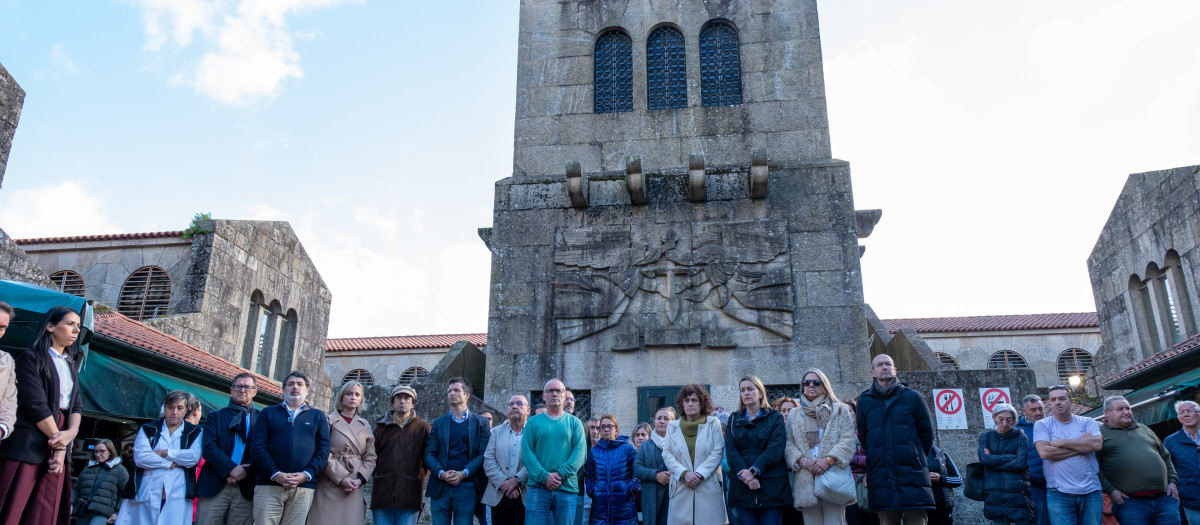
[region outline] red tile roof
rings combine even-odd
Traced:
[[[128,240],[162,238],[181,237],[183,233],[182,231],[163,231],[159,232],[129,233],[57,237],[15,239],[15,242],[19,245],[97,241],[118,240]]]
[[[96,332],[154,352],[174,361],[232,380],[237,374],[249,371],[236,365],[137,321],[116,312],[95,313],[94,328]],[[255,374],[260,391],[280,397],[282,393],[279,383],[266,377]]]
[[[484,346],[487,342],[487,333],[482,333],[468,334],[422,335],[358,338],[328,338],[326,344],[326,352],[353,351],[421,349],[448,348],[460,341],[467,341],[476,346]]]
[[[1129,368],[1113,376],[1105,386],[1106,390],[1111,385],[1145,370],[1155,367],[1160,364],[1175,358],[1190,351],[1200,348],[1200,332],[1181,342],[1135,364]]]
[[[903,328],[913,328],[919,333],[958,332],[1003,331],[1036,330],[1076,328],[1099,328],[1097,313],[1088,313],[1069,313],[951,317],[893,319],[882,320],[889,332],[894,333]]]

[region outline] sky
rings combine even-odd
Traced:
[[[485,332],[491,257],[475,230],[491,225],[493,183],[511,174],[519,1],[490,0],[428,1],[404,0],[139,0],[60,3],[29,0],[0,0],[0,61],[28,93],[0,194],[0,227],[16,238],[184,229],[200,211],[220,219],[289,220],[333,295],[329,337]],[[1085,262],[1129,174],[1200,163],[1200,3],[1193,0],[1086,0],[985,2],[818,0],[833,156],[850,162],[856,208],[884,210],[861,262],[866,302],[883,318],[1095,311]]]

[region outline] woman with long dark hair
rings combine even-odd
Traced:
[[[73,357],[77,353],[81,321],[78,313],[65,306],[56,306],[46,313],[39,324],[40,332],[28,351],[15,358],[15,371],[18,387],[18,418],[11,436],[0,443],[0,524],[66,525],[70,518],[71,473],[67,455],[80,426],[81,410],[78,379]]]

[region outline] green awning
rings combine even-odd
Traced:
[[[1164,397],[1134,408],[1133,412],[1135,420],[1140,424],[1152,425],[1178,417],[1173,404],[1178,400],[1180,391],[1189,388],[1200,386],[1200,369],[1194,369],[1130,392],[1124,396],[1132,406],[1176,390],[1176,394]],[[1103,413],[1103,407],[1098,407],[1084,414],[1085,417],[1100,417]]]
[[[55,306],[66,306],[81,314],[82,328],[80,336],[81,348],[86,356],[93,326],[93,316],[92,309],[87,307],[86,299],[58,291],[30,284],[12,281],[0,281],[0,299],[13,307],[17,316],[11,320],[9,328],[0,340],[0,349],[8,352],[14,356],[21,354],[29,347],[42,328],[38,325],[45,313]]]
[[[191,383],[164,373],[114,358],[100,350],[94,350],[88,357],[79,375],[82,384],[91,387],[82,389],[83,412],[140,420],[158,419],[162,402],[169,390],[181,390],[197,395],[206,414],[226,406],[229,401],[229,393]]]

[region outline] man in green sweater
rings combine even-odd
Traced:
[[[1178,493],[1176,486],[1177,476],[1170,454],[1159,439],[1149,428],[1134,421],[1130,405],[1123,396],[1112,396],[1105,399],[1104,410],[1106,421],[1099,429],[1104,443],[1096,456],[1099,463],[1099,477],[1103,490],[1112,498],[1114,515],[1120,523],[1147,525],[1180,525]]]
[[[529,419],[524,428],[521,445],[521,456],[528,474],[528,489],[526,499],[526,525],[573,525],[579,490],[583,482],[577,474],[586,460],[586,431],[579,419],[566,413],[564,409],[565,385],[560,379],[552,379],[544,385],[543,398],[546,404],[546,411]]]

